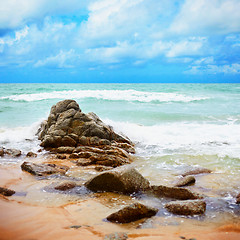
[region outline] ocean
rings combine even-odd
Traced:
[[[51,106],[64,99],[75,99],[83,112],[94,112],[106,123],[112,126],[116,132],[126,135],[134,142],[136,149],[136,158],[134,164],[138,170],[154,184],[170,184],[185,170],[194,167],[204,167],[212,170],[214,174],[199,176],[199,182],[192,188],[206,192],[209,196],[221,199],[228,203],[227,211],[231,212],[234,207],[234,198],[240,190],[240,84],[234,84],[0,84],[0,147],[21,149],[24,153],[39,150],[39,142],[35,134],[40,124],[49,114]],[[0,161],[0,165],[14,164],[23,159],[19,158],[12,159],[2,157]]]

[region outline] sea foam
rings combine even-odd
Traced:
[[[107,100],[118,101],[127,101],[150,102],[188,102],[204,100],[209,99],[209,97],[195,96],[188,96],[184,94],[176,93],[156,92],[152,92],[138,91],[130,89],[131,90],[78,90],[60,91],[46,92],[30,94],[25,94],[5,96],[0,98],[1,99],[6,99],[14,101],[26,101],[30,102],[33,101],[37,101],[51,99],[67,99],[70,97],[76,99],[91,98]]]

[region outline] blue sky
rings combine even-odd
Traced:
[[[19,0],[0,0],[0,82],[240,82],[240,0],[120,0]]]

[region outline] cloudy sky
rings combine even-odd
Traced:
[[[0,82],[240,82],[240,0],[102,0],[0,0]]]

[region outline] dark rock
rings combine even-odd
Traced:
[[[155,215],[158,211],[158,209],[146,206],[142,204],[138,203],[134,203],[108,216],[107,219],[109,221],[119,223],[128,223],[144,218],[149,218]]]
[[[164,197],[176,199],[182,200],[195,199],[200,199],[202,198],[200,195],[189,190],[184,188],[173,187],[169,187],[161,185],[157,186],[151,186],[151,188],[150,192],[159,197]]]
[[[188,200],[184,201],[174,201],[166,204],[165,207],[169,212],[180,215],[199,215],[204,213],[206,209],[206,205],[205,201],[199,200]]]
[[[183,177],[190,175],[194,175],[207,173],[211,173],[213,172],[209,169],[205,168],[195,168],[195,169],[188,171],[182,174]]]
[[[13,157],[18,157],[22,155],[20,154],[22,154],[20,150],[14,149],[7,149],[6,148],[5,153]]]
[[[63,183],[55,187],[56,190],[65,191],[73,188],[77,186],[75,182],[67,182]]]
[[[128,194],[141,191],[146,189],[149,188],[150,184],[148,180],[143,177],[138,171],[133,168],[130,168],[122,167],[115,170],[113,170],[102,173],[94,177],[85,183],[86,187],[91,190],[97,192],[97,191],[101,191],[118,192]]]
[[[65,146],[72,146],[72,147],[76,146],[77,142],[72,138],[69,136],[64,136],[62,139],[62,145]]]
[[[67,153],[71,154],[75,149],[74,147],[58,147],[56,151],[58,152],[56,153]]]
[[[2,157],[3,156],[5,152],[4,153],[4,148],[0,148],[0,157]]]
[[[66,155],[62,154],[58,154],[55,156],[59,159],[66,159]]]
[[[190,175],[183,177],[180,179],[179,180],[175,185],[175,187],[181,187],[191,185],[195,183],[196,181],[195,177]]]
[[[28,152],[26,156],[29,157],[37,157],[37,154],[32,152]]]
[[[0,188],[0,194],[6,196],[11,196],[16,193],[15,192],[14,190],[13,190],[1,187]]]
[[[236,204],[240,204],[240,193],[239,193],[236,198]]]
[[[53,174],[59,173],[60,174],[65,174],[69,168],[70,167],[64,166],[59,166],[55,164],[38,164],[27,162],[25,162],[21,165],[21,169],[24,171],[26,171],[34,175],[41,176]]]
[[[69,226],[69,228],[78,229],[82,227],[82,225],[71,225],[73,226]]]
[[[105,235],[104,240],[124,240],[128,239],[128,237],[127,233],[117,232],[115,233],[113,233]]]

